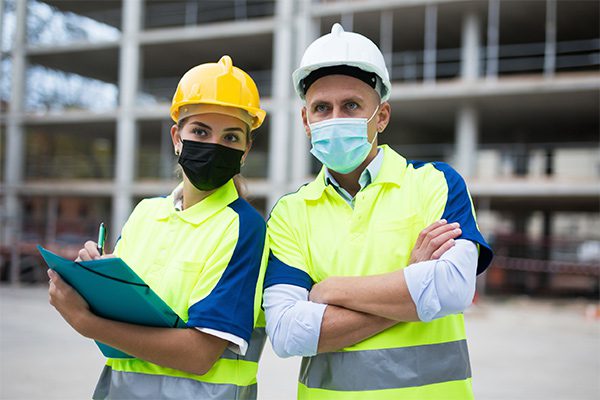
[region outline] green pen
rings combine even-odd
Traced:
[[[97,247],[100,254],[101,255],[103,255],[104,251],[104,246],[106,238],[106,234],[107,232],[104,224],[103,221],[100,225],[99,229]]]

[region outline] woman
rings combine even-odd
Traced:
[[[189,329],[147,327],[104,319],[92,313],[84,299],[50,269],[50,302],[70,325],[80,334],[121,350],[136,358],[108,360],[95,391],[93,398],[152,398],[243,399],[256,398],[256,380],[257,362],[264,343],[264,329],[254,329],[260,310],[262,282],[266,263],[265,224],[263,219],[238,193],[234,180],[252,145],[251,132],[261,125],[265,117],[255,83],[245,72],[233,66],[230,56],[223,56],[219,62],[199,65],[188,71],[179,82],[171,107],[171,116],[175,123],[171,129],[172,142],[183,171],[183,181],[168,197],[145,199],[136,207],[124,227],[113,256],[121,257],[187,324]],[[89,260],[101,257],[94,242],[88,241],[79,253],[79,260]]]

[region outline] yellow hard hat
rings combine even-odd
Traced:
[[[170,111],[171,118],[177,123],[180,118],[180,109],[184,106],[205,104],[236,108],[246,111],[251,118],[250,130],[258,129],[264,120],[266,112],[260,108],[260,100],[258,90],[255,83],[249,75],[242,70],[234,66],[230,57],[225,55],[216,63],[208,63],[199,65],[191,69],[183,75],[174,94]]]

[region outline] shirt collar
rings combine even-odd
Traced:
[[[360,190],[364,189],[367,186],[374,181],[378,174],[381,168],[383,161],[383,150],[379,147],[376,157],[370,162],[362,173],[359,179]],[[342,189],[338,182],[336,180],[331,173],[328,168],[325,167],[325,184],[327,185],[331,184],[337,189]]]
[[[177,207],[183,205],[183,183],[177,186],[161,205],[156,214],[156,220],[166,219],[171,216],[176,216],[189,223],[194,225],[198,225],[227,206],[239,197],[232,179],[217,189],[210,195],[201,201],[185,210],[179,211]]]
[[[407,164],[406,159],[393,150],[387,145],[381,145],[376,158],[381,157],[380,162],[379,170],[376,174],[369,172],[372,180],[371,184],[393,184],[401,187]],[[310,200],[316,200],[320,198],[327,186],[326,178],[327,168],[323,167],[314,181],[307,184],[302,192],[305,199]],[[369,166],[373,163],[372,161]]]

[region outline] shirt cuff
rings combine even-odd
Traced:
[[[415,305],[420,320],[426,322],[451,314],[464,311],[472,299],[476,277],[477,259],[477,249],[474,243],[468,240],[460,239],[456,241],[455,246],[442,255],[439,260],[430,260],[410,265],[403,270],[408,290]]]
[[[264,293],[263,299],[266,321],[266,328],[274,350],[279,357],[300,356],[314,356],[317,352],[321,325],[326,305],[308,301],[308,290],[298,286],[283,284],[277,284],[267,288]]]
[[[199,331],[210,335],[215,336],[228,341],[229,342],[228,349],[235,353],[245,357],[248,347],[248,342],[241,338],[230,333],[224,332],[209,328],[205,328],[195,327]]]

